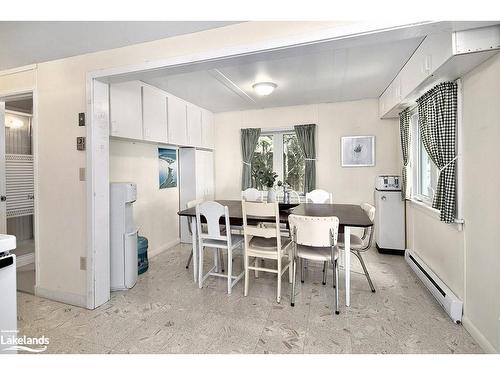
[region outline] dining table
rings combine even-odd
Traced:
[[[345,281],[345,302],[346,306],[350,306],[350,277],[351,263],[350,240],[351,228],[366,228],[374,225],[365,212],[359,205],[351,204],[333,204],[301,203],[293,207],[286,205],[280,205],[279,220],[288,226],[288,216],[291,214],[304,216],[323,217],[329,217],[334,216],[339,218],[339,233],[344,233],[344,259]],[[178,216],[191,218],[193,262],[193,273],[194,281],[197,282],[198,268],[198,252],[196,244],[197,233],[196,212],[195,206],[178,212]],[[242,207],[241,200],[216,200],[216,202],[228,207],[230,226],[241,226],[243,222]],[[257,222],[274,221],[274,219],[253,217],[249,222],[253,221]],[[224,217],[221,217],[221,224],[224,224]]]

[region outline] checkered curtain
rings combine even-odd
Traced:
[[[440,210],[440,220],[449,223],[453,222],[455,218],[456,202],[456,132],[457,110],[457,84],[453,82],[445,82],[434,87],[417,100],[418,105],[419,127],[420,135],[425,148],[429,156],[439,169],[439,176],[436,190],[433,201],[432,207]]]
[[[402,188],[401,190],[402,200],[405,200],[407,197],[408,191],[408,179],[407,172],[409,160],[410,131],[410,125],[409,127],[410,119],[410,110],[411,109],[407,108],[400,113],[400,131],[402,154],[403,158],[402,177]]]

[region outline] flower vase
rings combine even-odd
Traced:
[[[268,188],[267,201],[268,203],[277,201],[276,200],[276,193],[274,189],[272,188]]]

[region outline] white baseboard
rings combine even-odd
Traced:
[[[479,330],[470,320],[465,314],[462,319],[462,324],[464,327],[477,342],[486,353],[493,354],[500,353],[494,347]]]
[[[159,247],[155,248],[157,249],[148,250],[148,258],[152,258],[162,253],[172,247],[175,246],[180,243],[180,238],[177,238],[174,240],[164,244]]]
[[[76,306],[78,307],[87,308],[86,297],[85,295],[81,295],[68,292],[53,290],[46,289],[41,287],[35,286],[35,295],[41,297],[60,302]]]

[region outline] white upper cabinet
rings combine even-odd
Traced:
[[[166,93],[158,89],[148,86],[142,86],[142,98],[143,102],[142,106],[143,114],[143,139],[149,141],[163,143],[168,143],[168,138],[167,125],[168,121],[167,116],[167,98]]]
[[[132,82],[110,84],[110,116],[111,122],[110,136],[183,146],[187,146],[210,149],[214,149],[214,135],[213,114],[208,111],[157,88],[139,81],[130,81]]]
[[[214,124],[213,113],[206,110],[202,109],[202,145],[204,148],[213,149],[214,147]]]
[[[188,145],[198,147],[202,146],[202,123],[201,125],[202,117],[202,112],[201,108],[189,103],[187,105],[187,127],[188,141]]]
[[[167,114],[168,112],[168,139],[170,144],[181,145],[188,145],[187,134],[186,102],[172,95],[168,95]]]
[[[112,136],[135,139],[143,139],[142,114],[141,82],[137,81],[130,82],[110,84],[110,135]]]

